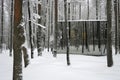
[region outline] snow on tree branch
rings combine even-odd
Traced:
[[[33,17],[36,19],[40,19],[41,17],[41,16],[35,13],[33,13]]]
[[[46,27],[42,25],[37,23],[34,21],[30,20],[32,23],[36,25],[41,27],[42,28],[46,28]]]

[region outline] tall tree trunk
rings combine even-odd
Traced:
[[[83,20],[82,27],[82,53],[84,53],[84,49],[85,41],[85,22]]]
[[[11,33],[10,40],[11,38],[10,43],[10,56],[12,56],[13,43],[13,31],[14,19],[14,0],[11,0],[11,31],[10,35]]]
[[[30,0],[28,0],[28,10],[29,22],[29,32],[30,42],[31,54],[31,58],[35,57],[34,56],[33,50],[34,52],[33,45],[33,39],[32,41],[33,37],[32,32],[31,19],[30,4]]]
[[[100,52],[101,50],[101,27],[100,29],[101,25],[100,27],[100,21],[98,21],[97,24],[97,32],[98,42],[98,46]]]
[[[23,5],[22,6],[24,6],[22,8],[24,8],[24,9],[22,10],[23,11],[23,15],[22,16],[25,16],[23,17],[24,31],[25,31],[25,34],[24,35],[26,39],[25,39],[25,43],[27,43],[28,38],[27,37],[29,37],[29,35],[27,35],[28,32],[27,31],[28,30],[28,27],[27,24],[24,24],[24,23],[26,23],[27,20],[27,17],[28,17],[27,15],[28,15],[27,10],[28,9],[27,6],[28,6],[26,1],[26,3],[23,3]],[[23,58],[24,59],[24,66],[25,68],[28,66],[29,63],[29,55],[28,55],[28,52],[26,47],[27,45],[22,45],[21,50],[22,50]],[[25,8],[24,7],[25,7]]]
[[[86,35],[85,33],[86,37],[86,50],[87,48],[89,52],[89,45],[88,41],[89,43],[88,39],[89,41],[88,34],[88,29],[90,25],[90,21],[88,21],[88,26],[86,21],[85,23],[85,31]],[[87,0],[87,6],[88,10],[87,15],[87,20],[89,20],[89,0]]]
[[[88,40],[88,29],[87,31],[88,27],[87,29],[88,25],[87,27],[87,22],[83,23],[85,24],[85,42],[86,50],[87,48],[89,52]]]
[[[54,49],[53,56],[56,57],[57,53],[57,40],[58,36],[57,38],[58,34],[58,20],[57,22],[58,18],[58,0],[55,0],[55,18],[54,16],[55,21],[55,25],[53,26],[55,26],[54,31],[55,32],[54,35]]]
[[[13,61],[14,59],[13,68],[13,80],[22,80],[22,56],[21,47],[25,40],[24,34],[24,30],[22,25],[20,25],[22,18],[22,0],[15,0],[14,9],[14,14],[15,12],[14,19],[14,29],[13,44],[13,49],[14,57]]]
[[[81,3],[79,3],[79,19],[81,19]]]
[[[42,54],[42,48],[41,44],[42,44],[41,31],[42,30],[40,26],[38,26],[37,31],[37,44],[38,56],[41,56]],[[41,15],[41,4],[38,4],[38,14]],[[41,19],[38,19],[38,24],[42,23],[41,22]]]
[[[103,53],[105,53],[107,45],[107,21],[105,26],[104,33],[104,45],[105,45]]]
[[[117,49],[118,51],[117,47],[118,49],[118,44],[117,46],[118,42],[118,0],[114,0],[114,7],[115,19],[115,54],[117,54]]]
[[[89,20],[89,0],[87,0],[87,10],[88,8],[87,15],[87,20]]]
[[[69,20],[68,24],[69,28],[69,42],[71,39],[71,23]],[[68,3],[68,19],[70,20],[70,11],[71,13],[70,8],[70,3]]]
[[[96,19],[98,19],[98,0],[96,0]]]
[[[118,0],[118,30],[119,42],[119,55],[120,53],[120,0]]]
[[[62,41],[63,49],[64,49],[66,45],[66,41],[65,43],[66,40],[65,37],[66,39],[65,32],[65,26],[63,22],[62,23]]]
[[[92,26],[93,38],[93,51],[95,51],[95,22],[92,22]]]
[[[48,0],[48,1],[47,5],[48,3],[47,11],[47,25],[48,29],[47,27],[48,31],[48,46],[47,44],[48,48],[48,52],[50,48],[50,16],[51,18],[50,11],[50,1]]]
[[[111,36],[112,30],[111,32],[112,22],[112,0],[107,0],[107,65],[108,67],[112,67],[113,63],[112,54],[112,41]]]
[[[69,34],[68,30],[69,32],[68,28],[69,30],[69,28],[67,24],[67,0],[64,0],[64,9],[65,21],[65,29],[66,41],[66,46],[67,50],[66,53],[67,65],[69,66],[70,65],[69,52],[69,36],[68,38]]]
[[[3,24],[4,20],[4,0],[2,0],[1,3],[2,3],[1,7],[2,7],[1,20],[1,45],[0,43],[1,47],[1,51],[2,51],[2,47],[4,46],[2,46],[4,39],[3,32],[4,28],[3,30],[4,25],[3,27],[4,22]]]

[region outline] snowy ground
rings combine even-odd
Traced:
[[[42,57],[36,57],[32,60],[31,61],[30,65],[25,69],[24,67],[23,72],[23,80],[120,80],[120,55],[114,56],[114,66],[111,68],[106,67],[106,56],[96,57],[92,56],[78,55],[70,55],[70,57],[71,65],[69,66],[66,65],[66,56],[63,54],[61,54],[57,55],[57,58],[53,58],[52,54],[51,52],[47,52],[47,50],[44,50],[43,55]],[[0,54],[0,80],[12,80],[12,57],[9,57],[9,54],[7,54],[8,52],[3,53],[5,54]]]
[[[12,64],[13,62],[13,58],[11,57],[9,57],[9,52],[7,51],[5,51],[1,54],[0,52],[0,80],[12,80],[12,74],[13,70],[12,72],[13,68],[12,66],[14,65]]]

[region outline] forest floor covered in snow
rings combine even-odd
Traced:
[[[43,52],[43,55],[41,57],[37,57],[37,53],[35,57],[35,58],[30,60],[30,63],[28,67],[23,69],[23,80],[120,80],[120,55],[113,55],[114,63],[113,67],[109,68],[108,68],[106,64],[107,62],[106,56],[99,56],[101,57],[95,56],[77,55],[70,55],[70,59],[71,65],[69,66],[66,65],[66,55],[64,54],[59,54],[58,53],[57,58],[54,58],[51,52],[47,52],[47,50],[46,48]],[[0,80],[12,80],[12,68],[13,62],[12,64],[13,58],[11,57],[9,57],[8,51],[7,51],[2,54],[0,54]]]

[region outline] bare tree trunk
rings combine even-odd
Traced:
[[[100,23],[100,21],[98,21],[97,24],[97,32],[98,42],[98,46],[100,52],[101,50],[101,31],[100,26],[101,28]]]
[[[114,6],[115,18],[115,54],[117,54],[118,48],[117,50],[118,46],[117,43],[118,45],[118,0],[114,0]]]
[[[22,54],[21,47],[22,45],[25,41],[24,30],[22,25],[20,25],[20,24],[22,20],[22,0],[15,0],[14,9],[14,14],[15,12],[14,19],[14,30],[13,45],[13,49],[14,57],[13,61],[14,59],[13,68],[13,80],[22,80]]]
[[[42,54],[42,48],[41,43],[42,45],[42,40],[41,36],[42,34],[41,30],[42,30],[40,26],[38,26],[37,31],[37,44],[38,56],[41,56]],[[42,5],[38,4],[38,14],[41,15],[41,6]],[[38,24],[42,23],[41,22],[40,18],[38,21]]]
[[[81,3],[79,3],[79,19],[81,19]]]
[[[34,52],[33,54],[34,49],[33,48],[33,42],[32,38],[33,40],[32,32],[31,19],[30,4],[30,0],[28,0],[28,10],[29,22],[29,32],[30,42],[31,54],[31,58],[35,57],[34,56]]]
[[[82,53],[84,53],[84,49],[85,41],[85,22],[83,20],[82,27],[83,25],[82,30]]]
[[[3,24],[4,20],[4,0],[2,0],[1,3],[2,3],[1,7],[2,7],[1,20],[1,45],[0,43],[1,47],[1,51],[2,51],[2,47],[4,46],[2,46],[4,39],[3,33],[3,29],[4,25],[3,27],[4,22]]]
[[[47,44],[48,48],[48,52],[50,48],[50,15],[51,17],[50,12],[50,0],[48,0],[48,1],[47,5],[48,3],[47,11],[47,25],[48,29],[47,27],[48,31],[48,46]]]
[[[96,0],[96,19],[98,19],[98,0]]]
[[[92,22],[92,26],[93,38],[93,51],[95,51],[95,24],[96,23]]]
[[[14,7],[14,0],[11,0],[11,31],[10,35],[11,33],[10,40],[11,38],[10,43],[10,56],[12,56],[13,43],[13,31],[14,19],[14,9],[13,11]]]
[[[71,22],[68,22],[69,32],[69,38],[68,36],[70,42],[71,38]],[[70,3],[68,3],[68,18],[70,21]]]
[[[113,63],[112,54],[112,41],[111,36],[112,30],[111,32],[112,22],[112,0],[107,0],[107,65],[108,67],[112,67]]]
[[[85,24],[85,42],[86,50],[87,48],[89,52],[88,40],[88,29],[87,31],[88,27],[87,29],[88,25],[87,27],[87,22],[83,23]]]
[[[120,53],[120,0],[118,0],[118,30],[119,42],[119,55]]]
[[[69,36],[68,38],[69,34],[68,30],[69,32],[68,28],[69,30],[69,28],[67,24],[67,0],[64,0],[64,9],[65,21],[65,29],[66,41],[66,45],[67,49],[66,53],[67,65],[69,66],[70,65],[69,52]]]
[[[55,31],[54,36],[54,49],[53,52],[54,50],[53,55],[55,58],[57,54],[57,40],[58,36],[57,38],[58,34],[58,20],[57,22],[58,18],[58,0],[55,0],[55,19],[54,17],[55,21],[55,25],[53,26],[55,26],[54,33]]]
[[[89,0],[87,0],[87,10],[88,8],[87,14],[87,18],[89,21]]]

